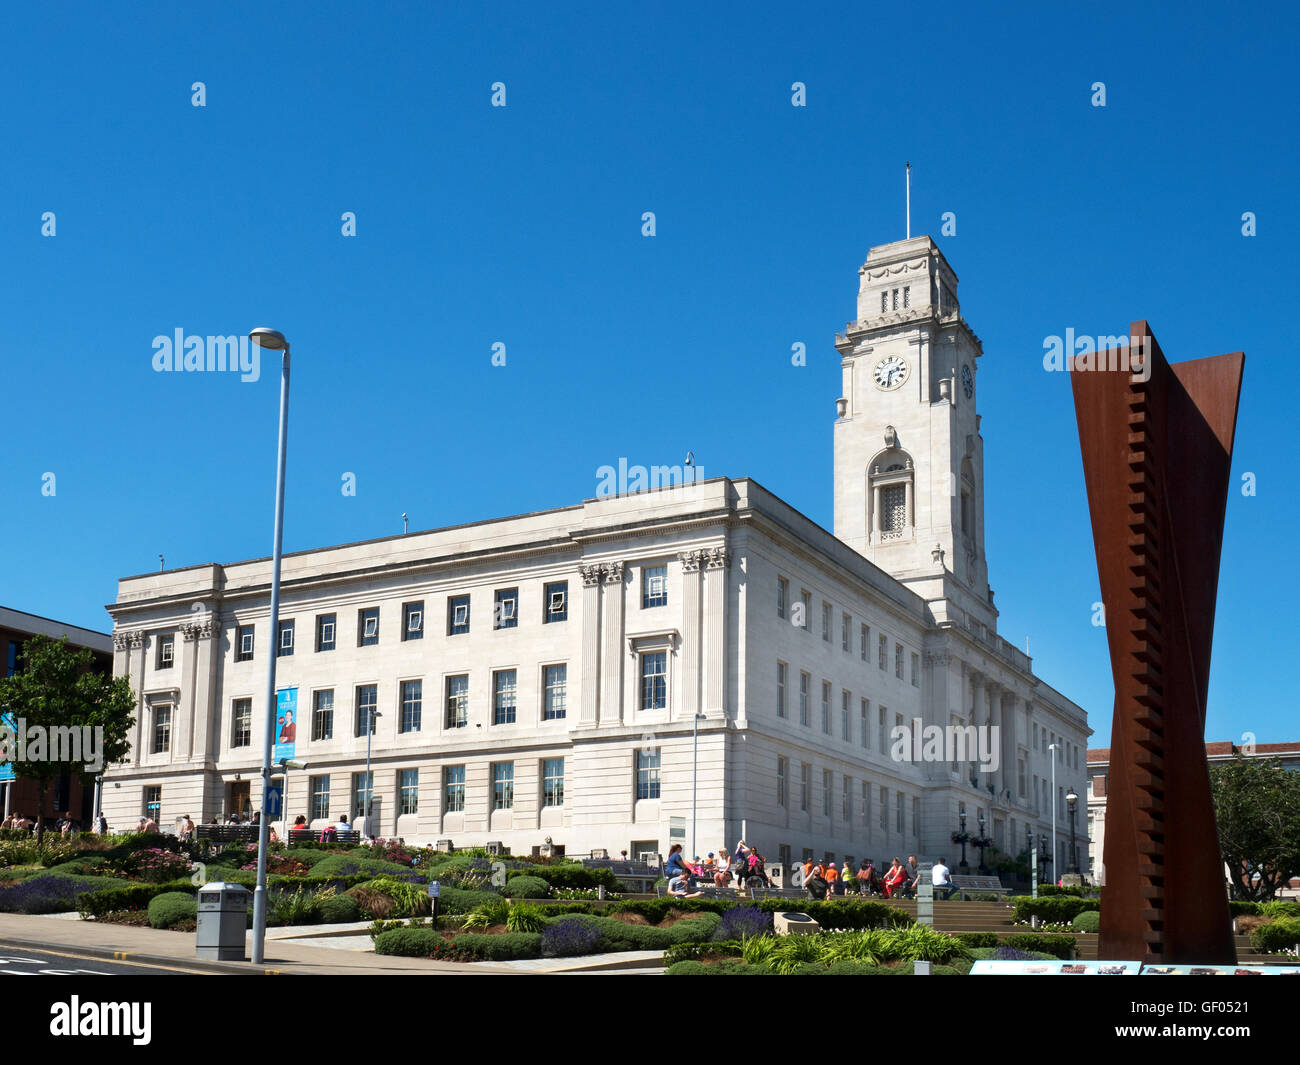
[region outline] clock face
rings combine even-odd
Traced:
[[[907,380],[909,369],[907,362],[899,355],[894,354],[883,357],[876,365],[873,372],[873,376],[878,388],[885,390],[892,390],[898,388]]]
[[[973,376],[971,371],[969,365],[963,365],[962,370],[962,383],[964,392],[968,400],[973,394]]]

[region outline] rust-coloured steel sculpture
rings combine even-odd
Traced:
[[[1236,960],[1204,746],[1206,699],[1223,530],[1244,355],[1240,352],[1169,365],[1144,320],[1131,324],[1132,346],[1090,356],[1091,367],[1076,360],[1071,375],[1115,689],[1109,770],[1099,957],[1154,962],[1232,963]]]

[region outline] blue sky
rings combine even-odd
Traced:
[[[309,5],[137,5],[125,16],[89,3],[7,17],[0,68],[7,164],[0,172],[0,342],[4,379],[0,603],[102,630],[118,577],[168,567],[269,554],[278,377],[269,359],[257,384],[214,375],[154,373],[152,339],[159,334],[235,335],[266,323],[289,335],[295,350],[285,542],[288,551],[400,532],[403,510],[416,530],[572,503],[594,494],[599,465],[677,463],[692,448],[707,475],[752,476],[826,527],[832,527],[831,431],[840,373],[832,338],[855,313],[857,273],[869,247],[903,237],[903,162],[914,164],[913,232],[933,232],[961,279],[962,310],[985,345],[979,381],[987,477],[987,547],[1003,636],[1033,653],[1039,675],[1086,706],[1100,745],[1109,736],[1112,690],[1103,631],[1090,624],[1098,590],[1068,378],[1041,370],[1044,336],[1119,333],[1146,317],[1173,361],[1242,349],[1248,353],[1233,475],[1256,474],[1257,495],[1229,497],[1207,731],[1209,738],[1295,739],[1287,690],[1290,637],[1268,617],[1300,594],[1292,557],[1299,509],[1289,459],[1294,418],[1285,311],[1295,303],[1294,11],[1155,14],[1113,4],[971,10],[971,5],[640,5],[633,14],[586,3],[543,14],[526,5]],[[942,212],[956,213],[957,235],[938,238]],[[791,107],[792,82],[807,84],[807,107]],[[340,235],[342,212],[356,212],[357,237]],[[808,366],[791,367],[792,343],[807,344]],[[642,212],[656,212],[657,236],[641,236]],[[1241,235],[1244,211],[1257,213],[1258,236]],[[489,106],[495,81],[506,84],[506,108]],[[206,107],[191,106],[193,82],[206,83]],[[343,472],[357,474],[356,497],[340,493]],[[490,365],[493,343],[506,344],[507,366]],[[1095,81],[1106,83],[1106,107],[1090,105]],[[56,236],[40,234],[45,211],[56,213]]]

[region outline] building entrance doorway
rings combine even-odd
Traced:
[[[251,817],[251,781],[235,781],[227,784],[226,810],[227,816],[234,813],[241,821]]]

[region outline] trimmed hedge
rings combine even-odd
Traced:
[[[312,878],[345,878],[364,874],[362,879],[371,879],[382,876],[390,876],[402,879],[411,879],[412,866],[344,854],[329,854],[312,866]]]
[[[1044,897],[1036,899],[1027,896],[1015,898],[1012,916],[1012,920],[1029,922],[1031,918],[1036,916],[1038,920],[1053,923],[1068,924],[1081,912],[1100,909],[1100,901],[1096,899],[1089,899],[1067,896]]]
[[[375,953],[381,955],[412,957],[435,957],[446,951],[446,942],[436,930],[425,928],[401,928],[382,932],[375,940]]]
[[[475,891],[444,886],[440,889],[439,908],[440,915],[467,914],[478,906],[502,898],[496,891]]]
[[[741,957],[742,949],[741,941],[727,941],[695,942],[675,944],[666,950],[664,956],[664,966],[670,966],[682,961],[694,961],[705,955],[721,955],[737,958]]]
[[[951,934],[967,947],[974,949],[996,948],[999,944],[999,935],[995,932],[958,932]]]
[[[1075,932],[1086,933],[1099,933],[1100,927],[1100,911],[1085,911],[1075,916],[1072,922],[1072,926]]]
[[[628,924],[613,918],[576,914],[548,918],[548,924],[561,920],[588,922],[600,931],[601,938],[596,948],[597,953],[612,952],[665,950],[675,944],[707,941],[719,925],[721,918],[714,913],[702,913],[682,919],[665,928],[648,925]]]
[[[321,901],[319,908],[320,922],[326,924],[334,924],[355,922],[361,920],[359,907],[354,899],[345,894],[337,894]]]
[[[507,891],[509,887],[509,881],[521,875],[541,879],[553,887],[566,888],[594,889],[603,885],[609,891],[617,892],[622,890],[620,882],[610,869],[606,868],[589,869],[577,864],[558,864],[554,865],[531,865],[522,869],[513,869],[508,872]]]
[[[35,915],[64,912],[77,909],[79,897],[85,893],[120,887],[129,882],[105,877],[78,877],[67,875],[53,875],[43,872],[37,876],[26,878],[14,884],[0,888],[0,911]]]
[[[1292,949],[1300,942],[1300,920],[1282,917],[1262,925],[1251,934],[1251,944],[1254,951],[1261,953],[1275,953]]]
[[[550,885],[543,879],[527,875],[523,875],[510,878],[501,893],[510,898],[523,899],[539,899],[548,897],[550,893]]]
[[[808,900],[784,900],[764,899],[757,904],[765,912],[798,912],[805,913],[818,922],[822,929],[840,929],[851,930],[908,926],[915,923],[915,917],[906,911],[880,902],[865,900],[838,900],[830,901]]]
[[[1073,935],[1058,934],[1024,933],[1006,936],[1001,940],[1001,944],[1025,951],[1049,954],[1061,960],[1069,960],[1075,952],[1077,944]]]
[[[197,900],[195,896],[181,891],[162,892],[153,898],[148,905],[149,924],[157,929],[167,929],[185,921],[197,919]]]
[[[872,965],[868,962],[845,960],[827,966],[811,963],[799,965],[792,975],[843,976],[876,975],[913,975],[914,968],[911,962],[904,962],[892,967]],[[760,965],[751,965],[738,961],[725,961],[709,965],[696,961],[687,960],[674,963],[666,969],[666,975],[777,975],[775,971]],[[962,975],[962,969],[948,965],[934,965],[931,969],[932,975]]]
[[[1093,898],[1100,898],[1100,888],[1089,886],[1062,886],[1047,884],[1041,884],[1038,890],[1039,897],[1062,896]]]
[[[508,960],[540,957],[541,951],[542,933],[508,933],[496,935],[463,933],[453,937],[452,946],[455,951],[470,955],[478,960]],[[379,938],[390,933],[384,933]],[[568,918],[574,920],[581,918]]]
[[[87,919],[101,917],[109,913],[124,910],[146,910],[154,898],[167,893],[182,893],[194,896],[198,888],[188,880],[178,880],[162,884],[134,884],[80,894],[76,901],[76,906],[82,917]]]

